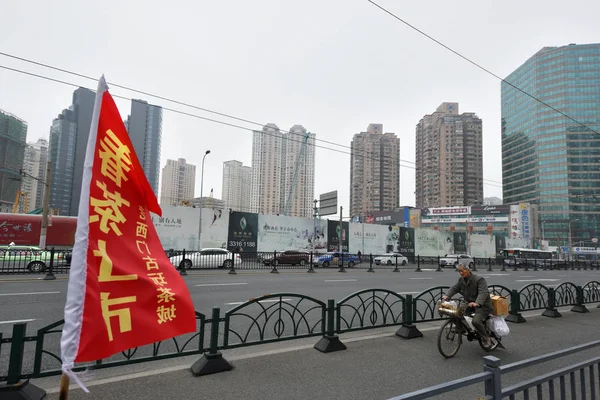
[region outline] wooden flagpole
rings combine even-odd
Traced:
[[[68,400],[69,384],[69,377],[65,374],[63,373],[61,377],[60,386],[59,396],[59,400]]]

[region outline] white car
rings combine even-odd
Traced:
[[[198,252],[185,252],[185,259],[182,254],[169,257],[172,264],[177,268],[183,266],[187,269],[196,268],[231,268],[232,265],[237,265],[241,264],[241,258],[239,253],[236,253],[232,260],[232,253],[226,249],[218,248],[205,248]]]
[[[466,266],[470,269],[474,266],[474,262],[472,258],[468,255],[464,254],[448,254],[439,259],[439,266],[444,267],[453,266],[454,268],[458,268],[458,264],[462,264]]]
[[[408,264],[408,258],[399,253],[386,253],[386,254],[378,256],[374,258],[374,263],[377,265],[385,265],[383,264],[392,265],[396,265],[396,259],[398,264],[403,266]]]

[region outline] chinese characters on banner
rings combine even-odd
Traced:
[[[196,320],[192,302],[185,283],[166,256],[150,217],[150,211],[161,216],[161,210],[141,167],[112,97],[107,90],[99,90],[96,99],[97,129],[95,133],[93,121],[89,140],[94,142],[88,145],[82,186],[89,190],[82,190],[80,209],[65,314],[65,324],[61,345],[64,372],[69,372],[72,363],[102,359],[121,351],[167,339],[196,329]],[[97,111],[99,99],[102,103]]]

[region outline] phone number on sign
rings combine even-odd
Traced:
[[[237,241],[230,241],[229,244],[230,247],[256,247],[256,242]]]

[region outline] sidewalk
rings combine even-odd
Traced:
[[[188,399],[299,399],[384,399],[482,371],[484,351],[474,342],[464,342],[456,358],[444,360],[437,351],[437,323],[417,325],[425,337],[417,339],[406,340],[394,336],[395,328],[342,335],[341,340],[349,347],[345,351],[323,354],[311,348],[319,338],[299,340],[225,351],[223,356],[236,367],[233,371],[195,378],[189,371],[190,365],[200,357],[196,356],[94,371],[95,379],[87,382],[91,393],[87,395],[73,386],[69,399],[163,399],[167,398]],[[589,304],[590,314],[570,313],[568,308],[560,310],[564,317],[554,319],[540,316],[536,313],[525,313],[526,324],[509,324],[512,332],[503,342],[508,349],[492,352],[505,364],[583,343],[597,340],[600,323],[600,310]],[[600,354],[600,348],[508,375],[503,380],[506,385]],[[48,391],[48,399],[57,399],[59,376],[31,381]],[[477,386],[437,398],[477,398],[483,391],[482,386]]]

